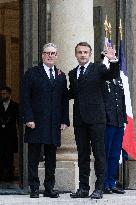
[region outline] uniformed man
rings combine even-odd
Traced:
[[[104,186],[104,193],[109,194],[115,193],[120,194],[124,194],[125,192],[126,191],[117,188],[115,179],[117,174],[119,161],[122,147],[122,144],[124,132],[124,124],[127,123],[127,119],[125,101],[124,91],[122,81],[120,77],[119,78],[111,80],[112,81],[106,81],[104,86],[103,89],[103,93],[105,105],[107,120],[106,132],[105,137],[105,142],[106,162],[106,170]]]

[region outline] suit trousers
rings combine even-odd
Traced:
[[[105,139],[105,143],[106,161],[106,170],[104,186],[106,188],[112,188],[116,186],[115,184],[116,180],[117,172],[118,169],[120,156],[122,148],[122,144],[124,132],[124,127],[107,126],[106,129]]]
[[[29,185],[31,189],[39,189],[40,183],[38,176],[38,167],[40,158],[41,148],[41,144],[29,143],[28,144],[28,179]],[[53,189],[53,188],[55,184],[55,177],[56,159],[56,152],[57,148],[55,145],[51,144],[44,144],[45,165],[45,177],[44,184],[45,190],[48,190]]]
[[[95,160],[94,164],[95,172],[97,179],[95,183],[95,189],[103,189],[104,178],[105,174],[105,161],[106,163],[105,154],[104,138],[105,128],[105,124],[90,124],[82,123],[82,125],[74,127],[76,143],[77,145],[78,156],[79,176],[79,188],[86,189],[84,190],[89,190],[90,188],[89,184],[90,168],[90,161],[91,147],[92,145],[92,149]],[[91,145],[90,143],[91,141]]]

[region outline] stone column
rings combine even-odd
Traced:
[[[38,0],[38,47],[39,55],[38,53],[39,57],[39,63],[41,60],[41,55],[43,46],[46,42],[47,34],[47,30],[46,32],[47,28],[47,0]]]
[[[55,0],[51,0],[51,40],[58,46],[59,54],[59,58],[57,64],[58,68],[62,69],[66,74],[77,65],[77,63],[74,54],[74,49],[77,43],[81,41],[86,41],[91,44],[93,51],[94,45],[94,40],[93,17],[93,0]],[[58,159],[57,163],[56,178],[56,186],[59,190],[66,191],[72,191],[76,189],[78,185],[78,173],[77,158],[76,149],[73,131],[72,124],[72,103],[71,101],[70,109],[71,127],[66,131],[62,135],[62,145],[58,152],[57,159]]]
[[[38,61],[38,4],[37,0],[24,0],[24,1],[20,3],[21,12],[20,17],[20,29],[21,27],[20,34],[20,40],[21,38],[20,47],[20,54],[21,52],[20,58],[21,76],[23,76],[24,72],[29,68],[35,65],[37,65]],[[21,132],[21,134],[22,138],[20,144],[20,148],[22,164],[21,166],[22,168],[22,185],[25,189],[28,185],[28,181],[27,177],[28,173],[28,162],[27,155],[28,151],[27,144],[23,144],[23,137]]]

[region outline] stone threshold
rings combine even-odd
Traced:
[[[103,199],[97,200],[91,200],[90,198],[80,199],[71,199],[69,195],[70,194],[61,194],[59,198],[57,199],[45,198],[41,195],[40,194],[40,198],[36,199],[31,199],[30,200],[29,195],[8,195],[10,196],[4,195],[6,196],[2,195],[0,197],[0,205],[46,205],[78,205],[95,205],[93,204],[100,205],[135,205],[136,199],[136,190],[128,190],[127,189],[126,194],[122,195],[117,194],[107,195],[105,194]]]

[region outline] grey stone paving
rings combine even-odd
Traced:
[[[0,198],[0,205],[114,205],[112,204],[119,205],[136,205],[136,190],[132,190],[130,191],[126,191],[126,194],[122,195],[113,194],[111,195],[104,195],[104,198],[100,200],[91,200],[90,198],[82,199],[71,199],[69,195],[70,194],[61,194],[59,198],[58,199],[44,198],[41,194],[39,199],[31,199],[30,200],[29,195],[1,195]]]

